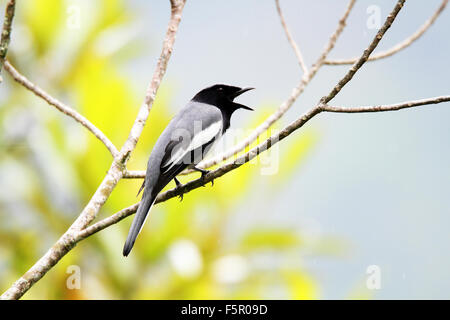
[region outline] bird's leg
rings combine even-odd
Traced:
[[[181,188],[182,185],[176,177],[175,176],[173,180],[175,181],[177,189]],[[184,200],[183,199],[183,193],[182,193],[178,196],[180,197],[180,201]]]
[[[199,168],[198,168],[194,166],[193,169],[197,171],[201,172],[201,178],[204,179],[205,179],[205,175],[209,173],[210,171],[211,170],[207,170]],[[211,184],[213,187],[214,183],[214,180],[211,180]]]

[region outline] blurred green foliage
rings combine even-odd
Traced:
[[[261,206],[254,210],[264,210],[265,199],[258,195],[275,195],[288,181],[316,140],[317,134],[307,130],[284,141],[279,156],[279,173],[261,177],[259,163],[250,163],[217,180],[214,187],[207,186],[186,194],[182,203],[173,199],[155,207],[129,258],[122,258],[121,251],[131,220],[127,219],[83,241],[26,294],[25,298],[54,299],[133,299],[163,299],[278,298],[308,299],[320,297],[317,282],[302,266],[301,251],[311,249],[303,240],[300,231],[285,225],[269,225],[260,220],[249,223],[252,227],[233,228],[245,220],[247,199],[255,199]],[[7,75],[1,88],[0,111],[0,187],[0,290],[4,291],[30,267],[70,225],[100,183],[111,162],[111,156],[103,145],[84,129],[15,83]],[[145,53],[138,39],[131,37],[115,48],[106,51],[105,38],[111,31],[113,35],[129,24],[131,18],[144,19],[145,13],[130,12],[125,1],[100,0],[79,2],[83,13],[79,27],[74,30],[67,25],[72,1],[42,0],[19,1],[10,58],[22,72],[49,92],[77,109],[108,135],[118,147],[124,142],[135,117],[144,93],[137,89],[122,67],[135,56]],[[159,92],[147,125],[129,164],[130,169],[144,169],[151,148],[173,113],[169,108],[172,89],[165,81]],[[140,180],[122,180],[100,213],[102,218],[136,202]],[[78,265],[81,271],[81,290],[71,290],[66,287],[69,265]],[[255,127],[275,106],[269,105],[258,110],[248,127]],[[179,178],[184,182],[194,178],[195,174]],[[151,50],[159,51],[157,42]],[[131,53],[125,47],[134,49]]]

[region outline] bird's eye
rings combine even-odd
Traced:
[[[219,86],[218,91],[223,91],[223,89],[224,88],[220,87]]]

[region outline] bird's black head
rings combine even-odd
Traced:
[[[234,99],[245,92],[254,89],[252,88],[243,88],[221,84],[217,84],[210,87],[204,89],[197,93],[192,100],[198,102],[214,105],[223,110],[224,111],[228,111],[231,113],[240,108],[250,110],[254,110],[246,106],[233,102]]]

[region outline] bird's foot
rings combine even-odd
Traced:
[[[202,169],[200,168],[194,167],[194,170],[201,172],[201,179],[205,180],[205,176],[211,171],[209,170]],[[211,186],[214,186],[214,180],[211,180]],[[203,184],[203,187],[205,187],[205,184]]]
[[[174,180],[176,184],[176,190],[180,189],[181,187],[182,189],[182,185],[176,177],[175,176]],[[180,198],[180,203],[183,199],[183,194],[182,192],[177,196]]]

